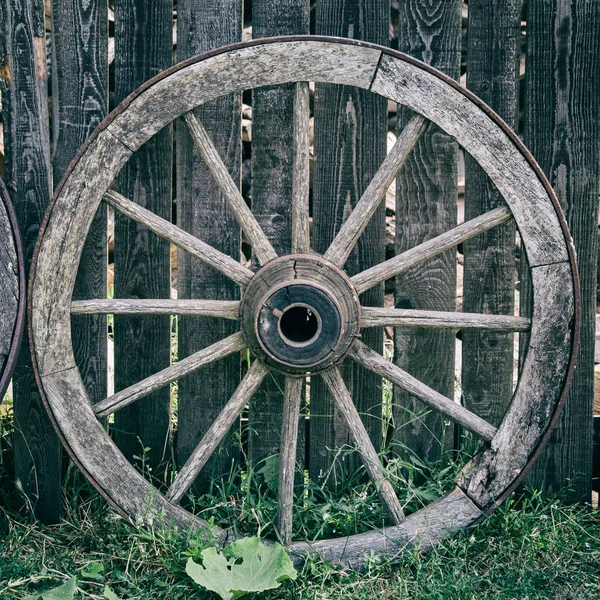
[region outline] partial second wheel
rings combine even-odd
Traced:
[[[115,506],[134,521],[157,518],[187,526],[208,527],[204,521],[179,505],[199,473],[269,372],[281,373],[285,378],[279,478],[279,537],[296,555],[315,551],[330,559],[359,567],[368,551],[392,556],[408,544],[431,545],[455,529],[471,525],[507,496],[525,472],[534,453],[544,441],[565,394],[572,369],[578,322],[575,262],[564,218],[547,180],[514,133],[481,101],[439,72],[407,56],[376,45],[308,36],[265,40],[223,48],[173,67],[137,90],[96,130],[65,177],[48,213],[40,236],[31,290],[31,341],[44,397],[66,447],[89,479]],[[452,136],[485,170],[507,203],[465,223],[352,277],[343,270],[347,259],[423,131],[431,121]],[[360,87],[412,109],[414,114],[326,252],[320,255],[312,251],[309,231],[308,122],[308,80]],[[341,376],[339,365],[345,360],[353,361],[405,390],[482,440],[483,448],[462,470],[452,491],[426,507],[407,516]],[[295,137],[297,145],[293,173],[291,254],[280,257],[243,199],[194,108],[227,93],[283,83],[295,83]],[[389,518],[387,528],[339,539],[292,542],[294,466],[303,383],[306,377],[322,377],[361,457]],[[511,219],[515,221],[532,270],[533,308],[531,317],[362,307],[359,294],[420,263]],[[430,388],[361,342],[361,328],[403,326],[528,332],[529,345],[512,401],[498,428],[452,400]],[[242,292],[241,301],[101,299],[71,301],[81,251],[93,217],[102,201],[236,282]],[[252,365],[219,415],[163,494],[157,491],[122,455],[99,420],[208,364],[249,348]],[[155,134],[178,118],[184,123],[251,246],[258,267],[251,269],[111,189],[111,183],[132,154]],[[93,405],[81,381],[71,347],[71,314],[184,314],[236,320],[238,332]],[[224,542],[230,533],[213,527],[212,533]]]

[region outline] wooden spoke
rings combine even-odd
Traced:
[[[295,469],[299,420],[302,397],[304,378],[285,377],[285,393],[284,397],[279,474],[278,521],[281,542],[285,545],[291,542],[293,509]]]
[[[410,152],[430,122],[420,115],[414,115],[397,139],[396,143],[388,154],[352,212],[323,256],[341,268],[344,264],[357,241],[369,222]]]
[[[505,222],[513,217],[508,207],[500,207],[464,223],[397,256],[362,272],[351,278],[359,294],[392,277],[463,242]]]
[[[472,313],[432,311],[388,308],[362,307],[361,312],[361,327],[418,327],[448,329],[478,329],[500,331],[528,331],[531,327],[531,320],[527,318],[507,315],[499,315]]]
[[[253,276],[253,272],[231,257],[219,251],[173,224],[121,195],[113,190],[108,190],[104,195],[104,200],[116,210],[143,225],[158,235],[170,241],[220,272],[242,286],[246,286]]]
[[[295,87],[294,112],[294,157],[292,183],[292,253],[308,253],[310,249],[309,206],[309,125],[310,116],[309,103],[309,87],[308,82],[298,82]]]
[[[153,299],[99,299],[97,300],[88,300],[72,301],[71,306],[71,314],[153,314],[182,315],[217,317],[235,320],[239,318],[240,301],[190,300]]]
[[[492,440],[497,431],[495,427],[468,410],[424,384],[381,356],[363,343],[357,340],[351,351],[351,356],[362,366],[388,379],[395,385],[407,391],[428,405],[488,442]]]
[[[178,503],[190,487],[201,470],[240,414],[242,410],[252,397],[269,371],[269,367],[259,360],[255,360],[230,399],[204,436],[171,485],[166,495],[167,499],[174,503]]]
[[[238,332],[187,357],[151,376],[105,399],[94,406],[94,412],[99,417],[104,417],[148,395],[152,392],[163,387],[171,382],[184,376],[204,366],[229,355],[243,350],[246,346],[243,334]]]
[[[263,264],[277,257],[276,253],[241,194],[206,130],[202,124],[193,113],[188,112],[183,117],[196,146],[200,152],[207,166],[246,235],[259,262]]]
[[[321,374],[332,395],[335,405],[347,423],[353,438],[358,447],[364,465],[379,494],[381,500],[387,509],[392,521],[397,525],[405,521],[405,517],[399,501],[389,480],[385,476],[383,467],[371,440],[353,402],[350,394],[343,380],[339,369],[336,367]]]

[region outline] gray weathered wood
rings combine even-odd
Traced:
[[[319,83],[316,78],[314,111],[313,212],[313,247],[318,252],[324,254],[386,158],[387,144],[387,101],[355,87],[370,88],[347,80],[344,87]],[[348,430],[340,418],[322,380],[311,381],[310,440],[319,440],[319,444],[311,443],[309,458],[311,480],[319,482],[325,479],[330,487],[335,486],[338,472],[350,473],[360,467],[360,459],[355,454],[335,463],[336,449],[353,442]],[[389,0],[321,0],[316,5],[316,33],[370,41],[384,45],[389,43]],[[343,371],[354,401],[375,448],[380,449],[382,440],[381,378],[350,363]],[[385,207],[381,203],[343,267],[351,275],[385,260]],[[362,305],[383,306],[383,286],[379,286],[360,298]],[[374,329],[364,333],[363,341],[379,350],[383,348],[383,331]],[[339,62],[340,71],[351,63]],[[330,77],[326,82],[339,83]],[[305,75],[310,81],[315,78]]]
[[[411,151],[426,129],[429,122],[419,115],[415,115],[402,130],[395,143],[371,181],[350,215],[346,220],[333,241],[323,256],[340,267],[344,264],[359,238],[386,194],[390,186],[407,159]]]
[[[397,496],[389,480],[386,476],[383,467],[367,431],[355,406],[349,391],[344,382],[338,368],[334,367],[330,370],[323,372],[322,377],[329,389],[336,407],[346,423],[359,453],[365,468],[374,486],[392,521],[397,525],[404,521],[405,517]]]
[[[223,439],[233,424],[239,417],[244,407],[251,399],[265,377],[271,369],[261,361],[256,360],[242,380],[231,398],[206,433],[199,444],[179,472],[168,490],[167,497],[172,503],[178,503],[186,493],[209,458]]]
[[[120,102],[146,80],[172,65],[172,0],[120,0],[115,6],[115,100]],[[170,298],[170,244],[164,239],[150,233],[136,221],[116,212],[114,222],[114,297],[119,298]],[[116,314],[113,319],[114,337],[114,387],[118,392],[168,366],[171,361],[171,323],[168,315],[154,315],[141,318],[135,315]],[[116,189],[137,204],[168,221],[171,217],[173,144],[172,127],[166,127],[135,153],[116,178]],[[116,443],[129,460],[144,451],[146,465],[159,477],[169,461],[170,455],[167,446],[171,424],[170,403],[170,390],[167,386],[148,396],[141,402],[126,408],[115,415],[113,435]]]
[[[455,488],[452,492],[421,510],[408,516],[405,522],[399,525],[352,536],[314,542],[298,542],[291,544],[290,550],[298,555],[296,559],[305,554],[319,554],[327,561],[336,564],[341,564],[350,568],[359,569],[365,566],[371,553],[393,559],[398,557],[408,548],[416,547],[422,550],[429,548],[453,533],[472,524],[484,515],[481,511],[460,489]]]
[[[499,207],[430,239],[402,252],[393,258],[368,269],[352,277],[351,279],[359,294],[372,287],[448,250],[467,240],[480,234],[509,220],[512,216],[510,210],[506,207]]]
[[[164,299],[138,300],[109,299],[107,300],[85,300],[73,301],[71,305],[71,314],[149,314],[188,315],[218,317],[235,320],[239,318],[239,301],[195,300],[168,300]]]
[[[473,0],[469,5],[467,56],[467,86],[501,116],[511,127],[516,128],[519,109],[518,83],[521,43],[521,0]],[[505,413],[513,393],[513,369],[514,335],[498,333],[494,331],[464,331],[462,338],[462,360],[461,391],[465,406],[489,422],[498,425]],[[463,311],[514,315],[515,253],[515,222],[508,222],[464,243]],[[468,154],[465,158],[465,221],[496,207],[503,205],[504,201],[485,173]]]
[[[180,247],[230,278],[237,283],[243,286],[247,284],[253,276],[253,272],[231,257],[226,255],[161,217],[126,198],[114,190],[109,190],[104,195],[104,199],[119,212],[145,226],[153,232]]]
[[[517,387],[510,406],[490,446],[465,466],[457,482],[469,497],[481,507],[488,507],[502,494],[521,472],[546,429],[559,397],[571,348],[571,326],[574,313],[572,272],[569,263],[561,263],[531,268],[534,298],[531,334],[526,358]]]
[[[292,535],[292,523],[294,503],[294,489],[296,457],[300,411],[303,399],[304,386],[305,382],[303,378],[286,377],[284,396],[279,468],[278,505],[278,526],[281,543],[285,545],[291,541]]]
[[[434,311],[425,311],[409,309],[379,308],[364,307],[361,312],[361,327],[365,328],[372,327],[417,327],[463,329],[472,329],[496,331],[528,331],[531,326],[531,319],[524,317],[471,313]]]
[[[2,375],[6,361],[14,343],[14,335],[19,306],[19,277],[16,245],[13,231],[4,202],[4,195],[5,191],[3,183],[0,179],[0,304],[2,308],[0,312],[0,378]],[[0,396],[5,391],[0,389]]]
[[[2,94],[2,110],[5,153],[5,179],[15,210],[22,235],[26,269],[28,271],[41,221],[52,193],[49,135],[45,32],[43,3],[8,0],[0,4],[0,87]],[[33,505],[38,518],[47,523],[58,522],[61,509],[61,454],[60,445],[42,404],[32,368],[27,338],[22,345],[13,380],[15,434],[14,441],[15,477],[20,482],[28,506]]]
[[[418,380],[391,362],[387,360],[357,340],[351,351],[352,357],[363,366],[383,376],[389,380],[396,386],[414,396],[443,415],[450,418],[486,441],[492,440],[496,432],[496,428],[447,397],[442,395]]]
[[[252,184],[251,193],[252,211],[278,254],[289,254],[292,248],[295,227],[302,227],[300,244],[308,251],[310,247],[308,223],[309,217],[309,141],[308,137],[309,117],[309,92],[307,82],[264,87],[252,90],[252,135],[251,154]],[[283,377],[273,374],[264,381],[251,406],[248,417],[248,459],[256,465],[267,457],[278,453],[280,448],[283,413],[281,409],[285,384]],[[309,33],[310,0],[254,0],[252,7],[252,38]],[[303,437],[301,437],[299,453],[303,452]]]
[[[58,185],[67,168],[80,147],[108,113],[108,0],[94,0],[84,3],[74,0],[52,2],[52,94],[53,114],[52,167],[54,186]],[[106,317],[102,315],[74,316],[72,323],[74,352],[81,376],[93,402],[103,399],[107,392],[107,328]],[[106,207],[101,205],[89,232],[79,265],[79,270],[73,294],[74,299],[106,297],[107,287],[107,224]]]
[[[177,225],[237,261],[241,258],[241,228],[202,157],[196,148],[183,121],[178,120],[176,124]],[[240,355],[234,354],[221,361],[188,376],[178,383],[178,426],[176,440],[176,459],[179,468],[185,463],[239,384],[241,375]],[[243,4],[238,0],[177,0],[177,62],[220,46],[241,41],[243,25]],[[194,109],[194,113],[206,129],[237,186],[241,186],[242,140],[242,95],[240,91],[216,98]],[[233,301],[240,299],[241,291],[231,280],[186,253],[180,252],[178,256],[177,288],[179,298],[191,299],[198,298]],[[178,318],[178,356],[183,358],[235,332],[238,325],[233,322],[183,315]],[[225,438],[218,451],[214,453],[194,483],[194,493],[203,493],[219,476],[231,474],[232,464],[239,461],[240,449],[235,437]],[[198,403],[198,390],[202,390],[202,403]],[[232,433],[239,433],[239,428],[232,427]],[[203,84],[210,85],[211,76]]]
[[[598,124],[600,120],[600,43],[600,3],[593,0],[577,2],[556,0],[545,2],[529,2],[527,14],[527,69],[525,92],[524,140],[548,177],[565,213],[574,242],[581,280],[582,326],[578,365],[562,416],[543,456],[532,471],[531,484],[553,491],[565,489],[565,482],[569,479],[567,496],[570,500],[590,502],[592,474],[592,400],[594,392],[594,344],[597,278],[596,274],[598,234],[597,229],[599,167]]]
[[[228,171],[205,128],[192,112],[184,114],[184,119],[192,137],[206,164],[216,182],[252,246],[253,251],[258,258],[261,265],[277,257],[277,254],[253,215]]]
[[[94,407],[94,411],[100,418],[115,412],[160,389],[179,378],[191,373],[204,366],[221,359],[235,352],[239,352],[245,348],[243,334],[238,332],[227,338],[193,354],[134,384],[118,392],[98,403]]]

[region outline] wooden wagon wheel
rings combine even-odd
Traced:
[[[53,200],[38,243],[30,297],[30,332],[38,378],[48,407],[63,441],[78,465],[106,498],[133,520],[157,518],[187,526],[206,524],[178,505],[206,461],[271,369],[286,374],[280,479],[279,527],[283,541],[291,540],[292,486],[302,377],[309,372],[323,377],[360,450],[366,469],[388,511],[392,525],[382,531],[314,543],[294,542],[289,547],[297,553],[315,551],[332,560],[360,566],[366,550],[394,556],[406,543],[432,544],[453,529],[473,524],[512,490],[546,437],[565,395],[577,345],[578,291],[574,255],[564,218],[547,180],[514,133],[479,99],[439,72],[407,56],[378,46],[341,39],[304,36],[263,40],[226,47],[183,62],[146,83],[119,106],[94,133],[71,166]],[[351,278],[343,272],[344,263],[421,133],[431,120],[449,134],[484,168],[507,203]],[[321,256],[310,252],[308,209],[308,80],[362,87],[406,106],[415,113],[328,250]],[[464,467],[452,492],[406,518],[336,366],[346,357],[381,375],[484,440],[485,448]],[[292,255],[278,257],[233,182],[204,128],[190,110],[221,95],[256,87],[296,82],[295,131],[297,148],[293,171],[292,216]],[[369,308],[359,306],[359,294],[410,267],[512,218],[516,221],[531,266],[533,285],[533,318]],[[405,325],[528,331],[530,340],[520,379],[508,411],[498,428],[424,385],[364,345],[359,339],[360,328]],[[101,300],[75,301],[71,298],[80,255],[92,218],[102,200],[222,273],[243,288],[242,302],[190,300]],[[124,459],[98,420],[178,378],[249,346],[255,361],[224,409],[163,496]],[[169,123],[181,117],[246,235],[261,266],[257,273],[110,189],[111,182],[133,152]],[[70,323],[73,313],[130,313],[187,314],[239,319],[241,331],[92,406],[84,388],[72,353]],[[224,541],[227,532],[213,529]]]
[[[25,274],[21,242],[16,217],[7,191],[4,182],[0,178],[0,403],[2,401],[14,369],[24,328],[26,295],[25,288]]]

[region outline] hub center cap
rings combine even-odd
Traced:
[[[305,375],[311,372],[319,372],[336,364],[342,360],[359,331],[360,310],[357,295],[349,279],[344,272],[322,257],[309,255],[290,255],[271,261],[256,273],[246,290],[242,302],[242,323],[250,349],[273,367],[288,374]]]

